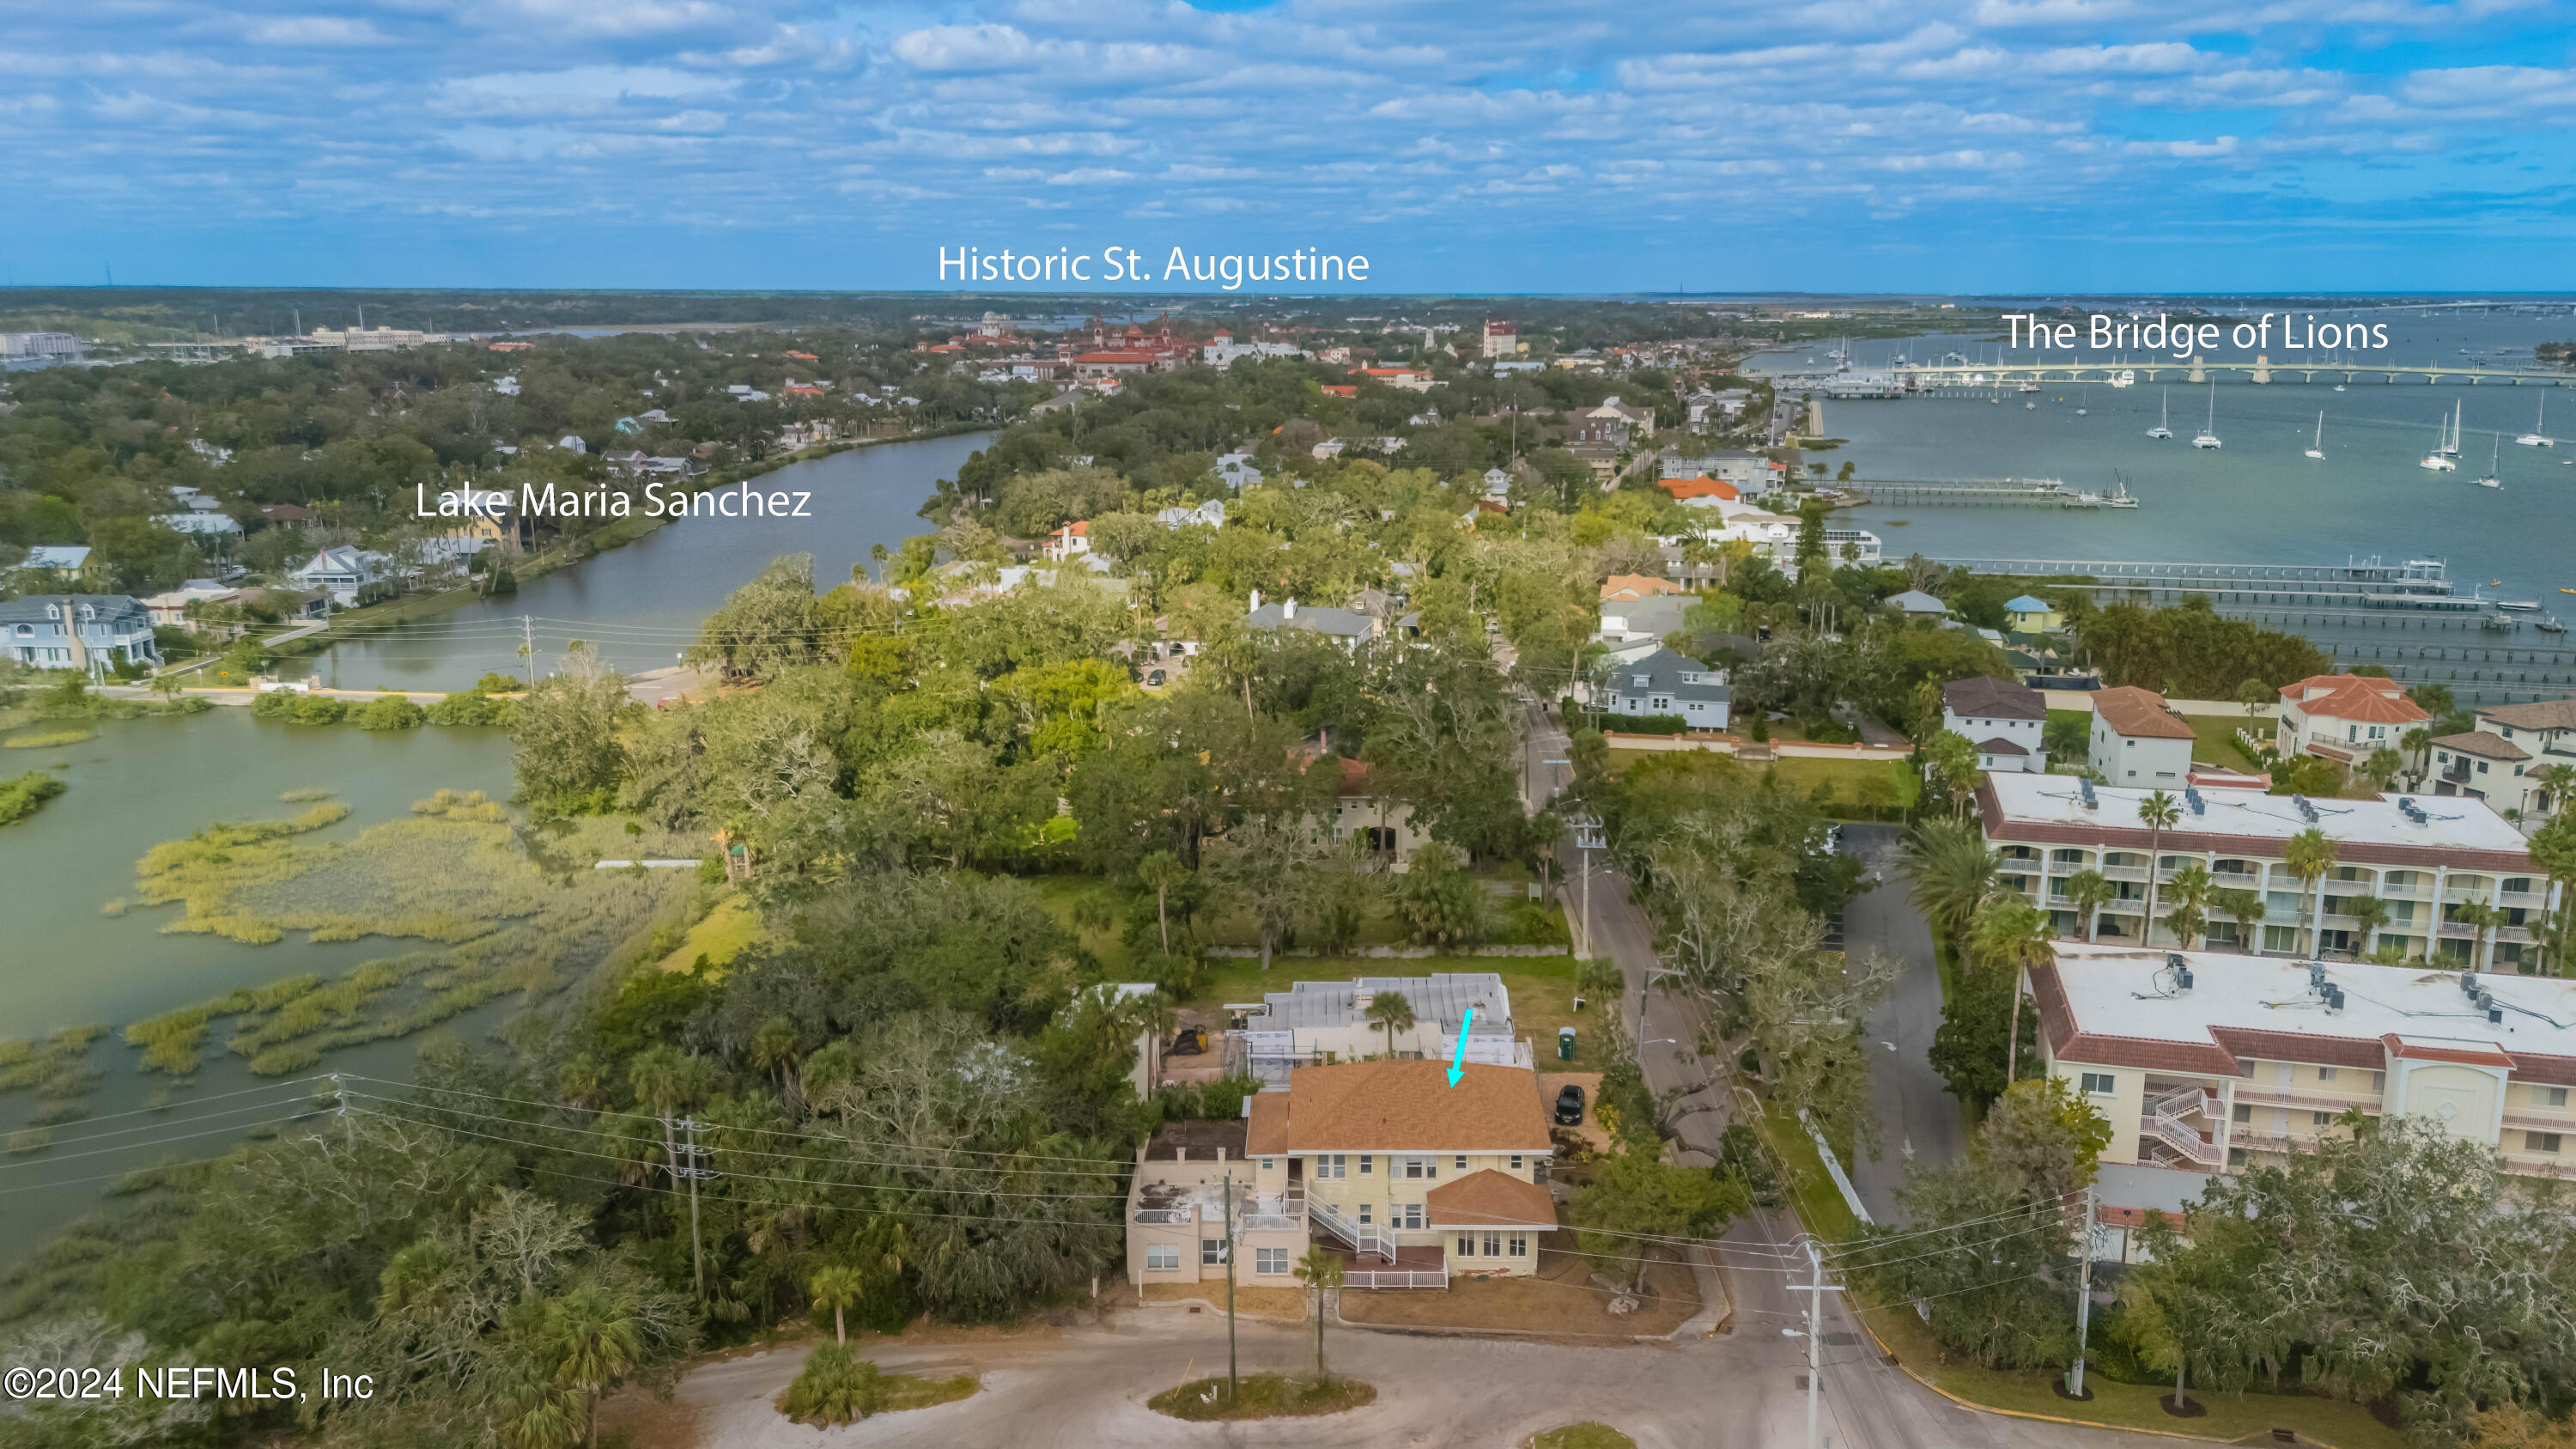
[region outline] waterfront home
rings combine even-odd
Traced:
[[[2575,1169],[2576,981],[2460,972],[2068,944],[2026,974],[2041,1023],[2039,1043],[2047,1072],[2101,1111],[2112,1130],[2099,1162],[2219,1172],[2271,1164],[2357,1130],[2350,1124],[2402,1116],[2493,1149],[2505,1172],[2530,1178],[2566,1178]]]
[[[1088,534],[1088,521],[1078,521],[1065,524],[1050,533],[1043,544],[1043,553],[1051,561],[1062,562],[1076,555],[1088,554],[1092,548]]]
[[[1982,834],[1999,856],[1998,880],[2049,913],[2059,935],[2198,949],[2204,942],[2267,955],[2360,956],[2388,947],[2441,964],[2507,969],[2526,964],[2558,890],[2532,861],[2522,834],[2481,802],[2423,797],[2315,801],[2246,789],[2182,786],[2167,793],[2177,806],[2178,822],[2158,832],[2140,817],[2150,789],[2092,785],[2066,776],[1996,773],[1982,781],[1975,797]],[[2207,870],[2214,889],[2251,891],[2261,901],[2258,915],[2242,923],[2211,907],[2197,939],[2174,942],[2163,889],[2190,864]],[[2311,883],[2288,869],[2288,841],[2313,828],[2334,844],[2335,862]],[[2116,895],[2085,922],[2069,899],[2069,881],[2087,869],[2110,879]],[[2385,921],[2373,928],[2350,908],[2362,896],[2384,904]],[[2482,926],[2459,915],[2472,902],[2502,911],[2502,923]],[[2160,895],[2151,935],[2145,917],[2151,851]]]
[[[2546,780],[2545,770],[2554,765],[2576,765],[2576,700],[2556,699],[2517,705],[2484,706],[2475,711],[2476,730],[2495,735],[2523,750],[2530,758],[2523,773],[2536,782]],[[2521,806],[2526,818],[2557,813],[2567,808],[2563,792],[2554,795],[2546,785],[2535,783]]]
[[[2046,601],[2025,593],[2005,602],[2004,609],[2007,617],[2006,632],[2021,635],[2036,635],[2056,632],[2064,626],[2064,615]]]
[[[187,612],[191,605],[210,605],[239,601],[241,591],[209,579],[187,579],[179,588],[140,599],[155,627],[185,627],[188,621]]]
[[[2012,681],[1979,676],[1952,681],[1943,688],[1943,728],[1969,740],[1977,748],[1980,768],[1989,771],[2046,771],[2046,757],[2042,741],[2047,711],[2043,696],[2036,690]]]
[[[2436,797],[2463,797],[2483,802],[2496,811],[2517,820],[2547,812],[2547,793],[2533,772],[2538,766],[2532,754],[2517,742],[2484,730],[2435,737],[2428,746],[2432,773],[2427,782]]]
[[[2407,697],[2402,686],[2389,678],[2346,674],[2313,676],[2281,688],[2275,744],[2282,757],[2309,754],[2356,766],[2380,748],[2397,748],[2405,732],[2431,719],[2428,711]]]
[[[354,607],[361,591],[381,581],[389,559],[382,554],[344,545],[322,550],[304,565],[291,572],[289,577],[301,587],[326,592],[337,607]]]
[[[71,594],[30,596],[0,602],[0,647],[12,661],[37,669],[77,669],[95,678],[104,676],[117,663],[158,668],[161,662],[150,613],[138,598],[114,595]]]
[[[2102,780],[2113,785],[2176,789],[2187,783],[2196,736],[2192,728],[2167,708],[2162,695],[2142,688],[2123,686],[2096,691],[2093,696],[2094,717],[2089,739],[2088,765]]]

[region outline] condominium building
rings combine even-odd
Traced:
[[[2530,861],[2521,833],[2480,802],[2429,797],[2353,800],[2268,795],[2250,789],[2185,787],[2168,793],[2179,818],[2160,833],[2141,820],[2141,807],[2155,792],[2056,776],[1994,773],[1980,785],[1977,800],[1985,837],[2002,857],[2001,880],[2052,914],[2057,930],[2132,945],[2229,946],[2266,955],[2367,956],[2386,944],[2441,963],[2505,969],[2522,964],[2556,889]],[[2151,934],[2145,921],[2150,850],[2163,884],[2188,864],[2206,868],[2216,889],[2254,891],[2263,907],[2247,937],[2224,911],[2211,908],[2202,940],[2174,943],[2163,898]],[[2310,885],[2287,870],[2288,841],[2314,828],[2335,846],[2335,863]],[[2108,877],[2118,894],[2087,924],[2068,900],[2068,882],[2085,869]],[[2371,931],[2348,907],[2359,897],[2375,897],[2386,904],[2387,923]],[[2461,919],[2461,909],[2474,903],[2502,910],[2501,925]]]
[[[2356,1121],[2405,1116],[2457,1137],[2492,1144],[2507,1172],[2534,1177],[2576,1176],[2576,981],[2435,970],[2069,944],[2028,973],[2047,1070],[2102,1111],[2113,1131],[2099,1161],[2211,1172],[2254,1164],[2352,1133]]]
[[[1128,1203],[1128,1274],[1135,1285],[1222,1279],[1231,1254],[1238,1283],[1293,1287],[1292,1265],[1312,1244],[1343,1259],[1346,1287],[1445,1289],[1454,1276],[1528,1276],[1536,1273],[1541,1236],[1558,1228],[1548,1181],[1551,1138],[1533,1070],[1469,1062],[1454,1087],[1447,1079],[1448,1063],[1437,1059],[1346,1063],[1299,1068],[1283,1089],[1254,1094],[1241,1124],[1179,1123],[1164,1127],[1141,1152]]]

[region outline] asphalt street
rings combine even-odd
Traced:
[[[1883,1139],[1879,1155],[1854,1164],[1854,1184],[1874,1221],[1902,1222],[1895,1193],[1910,1162],[1955,1160],[1965,1152],[1966,1138],[1960,1106],[1928,1062],[1928,1051],[1941,1021],[1942,997],[1930,930],[1894,869],[1894,852],[1902,830],[1894,825],[1843,825],[1843,850],[1860,858],[1878,882],[1847,909],[1843,923],[1846,953],[1880,952],[1901,962],[1903,970],[1886,999],[1872,1015],[1865,1038],[1870,1052],[1872,1089]]]

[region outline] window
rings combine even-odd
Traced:
[[[2231,1122],[2242,1124],[2249,1124],[2252,1119],[2252,1108],[2250,1104],[2235,1104],[2232,1109],[2231,1116]]]
[[[2316,1069],[2318,1082],[2334,1082],[2337,1078],[2337,1069],[2329,1066],[2323,1066]]]
[[[2372,1091],[2385,1091],[2385,1071],[2373,1071],[2372,1076],[2371,1087]]]
[[[2318,1127],[2324,1127],[2332,1124],[2338,1114],[2325,1111],[2313,1111],[2312,1116],[2312,1125]]]
[[[1201,1240],[1201,1265],[1222,1265],[1225,1261],[1225,1241],[1220,1238]]]
[[[1339,1179],[1347,1176],[1347,1162],[1344,1154],[1332,1154],[1319,1159],[1320,1170],[1319,1175]]]
[[[1463,1154],[1456,1154],[1454,1161],[1455,1170],[1462,1173],[1466,1171],[1468,1166],[1467,1156]]]
[[[2534,1153],[2557,1154],[2561,1151],[2562,1135],[2554,1132],[2526,1131],[2525,1136],[2525,1151]]]
[[[1403,1229],[1418,1230],[1424,1227],[1423,1204],[1416,1202],[1402,1205],[1402,1219],[1400,1225]]]
[[[1455,1254],[1460,1257],[1472,1257],[1476,1255],[1476,1238],[1472,1235],[1461,1235],[1456,1240]]]
[[[1514,1233],[1509,1239],[1509,1256],[1516,1258],[1524,1258],[1528,1256],[1528,1240],[1526,1236]]]
[[[1267,1157],[1259,1159],[1259,1170],[1265,1172],[1273,1170],[1274,1166],[1274,1159]]]
[[[2087,1094],[2109,1095],[2116,1093],[2117,1081],[2115,1074],[2086,1072],[2081,1074],[2081,1090]]]
[[[2568,1103],[2569,1090],[2565,1087],[2535,1086],[2531,1089],[2534,1104],[2548,1107],[2565,1107]]]
[[[1517,1172],[1523,1170],[1523,1155],[1515,1154],[1509,1157],[1509,1166],[1512,1171]]]
[[[1373,1155],[1364,1154],[1359,1157],[1359,1171],[1362,1176],[1372,1175],[1373,1170]]]
[[[1364,1202],[1357,1205],[1357,1223],[1364,1225],[1373,1224],[1373,1204]]]
[[[1175,1270],[1179,1267],[1178,1248],[1176,1244],[1161,1243],[1147,1245],[1147,1269],[1157,1271]]]
[[[1289,1252],[1286,1248],[1256,1248],[1256,1274],[1271,1275],[1284,1275],[1290,1271]]]
[[[1484,1255],[1490,1257],[1497,1257],[1502,1256],[1501,1249],[1502,1245],[1499,1233],[1489,1232],[1484,1235]]]

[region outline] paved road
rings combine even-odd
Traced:
[[[1894,1195],[1908,1163],[1915,1160],[1953,1161],[1964,1153],[1966,1141],[1960,1107],[1928,1060],[1928,1051],[1941,1020],[1942,1000],[1930,930],[1894,869],[1894,852],[1902,829],[1891,825],[1843,825],[1844,851],[1859,856],[1881,883],[1856,900],[1845,914],[1844,947],[1854,955],[1875,949],[1902,962],[1904,971],[1868,1025],[1872,1086],[1883,1136],[1881,1156],[1859,1162],[1853,1174],[1857,1189],[1875,1221],[1896,1222],[1902,1218]]]

